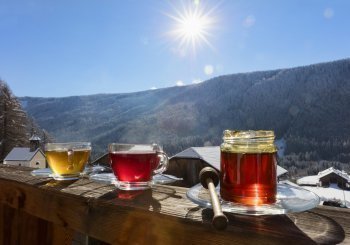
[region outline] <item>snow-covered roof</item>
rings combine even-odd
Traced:
[[[28,140],[31,141],[41,141],[40,137],[36,136],[37,135],[32,135],[30,139]]]
[[[332,173],[334,173],[343,178],[349,182],[350,182],[350,177],[346,172],[335,169],[332,167],[329,168],[320,172],[316,175],[309,176],[303,177],[297,180],[297,184],[302,185],[317,185],[317,183],[319,183],[320,178],[321,178]]]
[[[321,202],[328,201],[337,201],[344,204],[346,207],[350,208],[350,191],[348,190],[344,190],[338,187],[337,184],[330,184],[330,186],[326,188],[322,187],[320,187],[302,186],[302,188],[306,189],[313,192],[319,196]]]
[[[341,171],[336,169],[332,167],[329,168],[318,173],[319,178],[321,178],[331,173],[334,173],[342,177],[348,181],[350,182],[350,177],[345,171]]]
[[[218,146],[209,146],[205,147],[192,147],[185,150],[171,157],[174,158],[183,158],[200,159],[204,161],[219,171],[220,171],[220,147]],[[277,176],[280,176],[288,172],[287,170],[279,166],[277,166]]]
[[[42,154],[43,154],[39,148],[34,151],[32,151],[31,153],[30,148],[22,147],[14,147],[9,154],[5,157],[4,161],[30,161],[35,155],[39,150]]]
[[[317,185],[317,184],[319,181],[319,176],[317,175],[311,175],[313,176],[309,176],[303,177],[297,180],[297,184],[300,185]]]

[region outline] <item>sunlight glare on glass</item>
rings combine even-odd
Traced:
[[[215,22],[212,15],[213,9],[206,10],[200,3],[198,0],[193,2],[186,2],[191,4],[185,5],[183,3],[181,11],[173,6],[175,14],[165,14],[172,19],[174,26],[168,34],[171,36],[171,40],[177,43],[178,46],[178,50],[182,50],[191,51],[195,54],[199,46],[206,44],[207,46],[212,47],[211,43],[209,42],[210,32],[212,29]]]

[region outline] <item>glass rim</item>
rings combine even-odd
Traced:
[[[57,149],[61,150],[78,149],[84,149],[91,150],[91,142],[66,142],[64,143],[46,143],[45,146],[45,150],[57,150]]]
[[[263,141],[274,140],[275,136],[275,135],[273,130],[224,130],[223,135],[223,139],[226,140],[245,141],[249,140],[254,141],[259,141],[259,140]]]
[[[223,134],[223,142],[220,148],[221,152],[242,153],[273,153],[277,152],[277,148],[274,143],[275,137],[274,131],[270,130],[225,130]]]
[[[146,150],[143,148],[152,148],[152,151],[155,152],[162,152],[162,146],[159,144],[155,143],[151,143],[147,144],[145,143],[137,144],[139,143],[134,144],[130,143],[112,143],[108,144],[108,152],[112,153],[115,152],[123,151],[127,150],[128,151],[130,150],[136,152]]]
[[[108,146],[117,145],[123,145],[127,146],[138,145],[142,146],[141,145],[149,146],[154,145],[160,146],[160,144],[154,143],[109,143]]]

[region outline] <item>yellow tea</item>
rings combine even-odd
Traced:
[[[49,165],[52,171],[57,175],[62,177],[63,179],[69,177],[67,178],[79,176],[81,172],[83,172],[85,166],[88,161],[90,154],[90,150],[83,149],[75,150],[54,150],[46,151],[46,157]]]

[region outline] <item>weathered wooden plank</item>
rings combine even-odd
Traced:
[[[300,243],[304,244],[323,243],[350,243],[349,236],[350,212],[344,209],[328,208],[318,208],[309,212],[287,215],[256,217],[228,214],[229,224],[227,231],[216,231],[209,224],[213,214],[211,210],[200,208],[185,198],[186,188],[163,186],[156,186],[151,190],[140,192],[123,192],[115,190],[114,186],[97,183],[84,179],[73,182],[61,182],[30,176],[28,171],[14,168],[0,167],[0,203],[8,205],[14,209],[20,210],[66,229],[71,229],[106,242],[114,244],[143,244],[147,243],[156,244],[250,244],[254,243],[263,244]]]
[[[28,245],[32,244],[35,245],[58,244],[72,244],[74,231],[70,229],[59,226],[47,221],[28,214],[21,210],[12,208],[6,205],[0,205],[0,213],[1,217],[0,224],[0,244],[24,244]]]
[[[288,215],[292,220],[297,227],[301,230],[309,237],[318,244],[338,244],[344,241],[345,237],[345,233],[343,228],[341,227],[337,221],[330,217],[319,214],[316,210],[314,211],[306,212],[302,215],[298,215],[292,214],[293,215]]]
[[[74,244],[74,242],[74,241],[78,241],[76,242],[75,243],[76,245],[80,244],[84,244],[82,240],[80,239],[84,239],[84,237],[79,237],[80,240],[75,240],[73,239],[76,233],[75,231],[69,228],[60,226],[61,225],[56,225],[52,223],[48,223],[47,229],[50,233],[50,237],[48,239],[49,241],[45,244],[59,245],[64,244],[68,245],[69,244]]]
[[[321,206],[315,209],[308,212],[303,213],[303,215],[297,214],[293,214],[287,215],[292,218],[295,224],[304,232],[315,241],[320,244],[337,244],[343,241],[345,243],[350,243],[350,210],[348,209],[337,208],[331,207]]]

